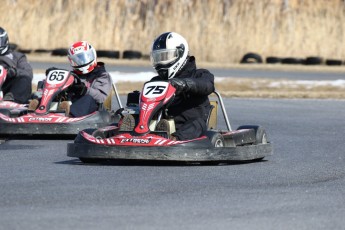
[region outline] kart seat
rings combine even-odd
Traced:
[[[217,128],[217,124],[218,108],[218,101],[210,101],[211,106],[209,112],[206,124],[207,124],[208,129],[215,129]]]

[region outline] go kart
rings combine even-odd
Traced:
[[[3,98],[4,97],[3,93],[1,89],[5,81],[7,76],[7,72],[6,68],[4,68],[1,64],[0,67],[0,109],[9,109],[7,110],[16,109],[25,109],[29,106],[26,104],[21,104],[11,101],[4,101]]]
[[[49,72],[42,84],[41,93],[42,91],[42,97],[36,110],[29,110],[28,107],[15,109],[0,109],[0,136],[15,135],[73,135],[75,136],[79,131],[89,127],[97,128],[105,126],[117,120],[116,117],[104,104],[100,104],[98,110],[85,116],[79,117],[69,117],[65,110],[59,109],[59,104],[63,101],[67,101],[71,104],[67,91],[70,86],[76,81],[81,81],[78,77],[72,73],[66,70],[55,70]],[[119,98],[114,83],[113,88],[115,91],[117,98]]]
[[[232,130],[224,106],[221,96],[218,92],[214,92],[218,99],[212,102],[213,108],[210,113],[207,123],[208,129],[204,136],[194,139],[182,141],[176,141],[169,139],[170,134],[165,131],[156,131],[156,125],[167,110],[169,104],[174,98],[175,89],[170,83],[163,81],[155,82],[146,82],[142,91],[138,97],[138,102],[128,101],[130,97],[127,100],[127,107],[122,110],[122,115],[131,114],[136,116],[136,124],[134,130],[126,130],[120,129],[122,123],[112,125],[97,129],[90,128],[79,132],[73,143],[69,143],[67,147],[67,156],[79,158],[83,163],[90,163],[114,160],[133,160],[187,162],[209,162],[216,163],[232,161],[256,161],[272,154],[272,146],[268,139],[265,131],[263,127],[250,125],[241,126],[236,130]],[[217,130],[217,114],[219,104],[227,126],[227,130]],[[175,131],[173,119],[169,119],[171,133]]]

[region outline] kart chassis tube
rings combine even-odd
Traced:
[[[230,123],[228,117],[227,112],[226,112],[224,104],[221,96],[220,93],[219,93],[216,91],[212,92],[217,96],[218,100],[220,103],[223,116],[226,124],[229,131],[232,131]]]

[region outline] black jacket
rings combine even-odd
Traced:
[[[195,85],[190,91],[184,92],[179,95],[177,95],[172,103],[168,108],[168,115],[174,117],[176,128],[177,129],[189,120],[193,120],[198,118],[202,118],[206,122],[209,113],[210,107],[210,103],[208,97],[215,89],[214,86],[214,75],[205,69],[197,69],[194,56],[191,56],[184,67],[174,78],[188,78],[194,81]],[[150,81],[161,80],[158,75]]]
[[[31,82],[33,78],[33,71],[31,66],[28,62],[25,54],[15,51],[9,50],[8,52],[1,56],[0,57],[0,64],[4,65],[5,68],[11,67],[15,67],[17,71],[17,76],[22,77],[28,78]]]

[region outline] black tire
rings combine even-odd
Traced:
[[[245,125],[238,127],[237,130],[246,129],[254,129],[255,133],[256,140],[255,140],[254,144],[264,144],[268,143],[268,139],[267,134],[265,130],[262,126],[252,125]]]
[[[282,59],[277,57],[267,57],[266,59],[266,63],[270,64],[274,64],[281,63]]]
[[[328,65],[333,66],[337,66],[335,65],[339,66],[343,64],[343,61],[342,60],[332,59],[326,59],[325,64]]]
[[[296,58],[289,57],[287,58],[283,58],[281,62],[283,63],[281,64],[304,64],[305,60],[304,59]]]
[[[206,135],[209,139],[213,147],[225,147],[225,142],[224,138],[220,133],[213,131],[208,131],[206,134]]]
[[[123,53],[123,59],[140,59],[142,57],[142,53],[138,51],[129,50],[125,50]]]
[[[13,43],[9,43],[9,49],[12,50],[17,50],[19,47],[17,44]]]
[[[265,130],[262,126],[252,125],[245,125],[238,127],[237,131],[238,130],[243,129],[254,129],[256,136],[256,141],[252,144],[264,144],[268,143],[268,141],[267,134]],[[257,158],[250,161],[254,162],[258,162],[264,159],[264,157],[260,157],[262,158]]]
[[[36,49],[35,51],[34,49],[34,53],[47,53],[51,52],[51,50],[45,49]]]
[[[120,52],[118,51],[114,51],[102,50],[98,50],[96,51],[97,53],[97,57],[101,57],[112,58],[119,59],[120,57]]]
[[[28,54],[32,52],[32,50],[30,49],[18,49],[18,52],[25,53],[23,54]]]
[[[305,65],[321,65],[323,62],[323,58],[319,57],[307,57],[305,61]]]
[[[56,56],[67,56],[68,52],[68,49],[64,48],[59,48],[57,49],[53,49],[51,53],[51,55]]]
[[[258,54],[254,53],[248,53],[244,55],[241,60],[240,63],[245,64],[262,63],[263,63],[262,57]]]

